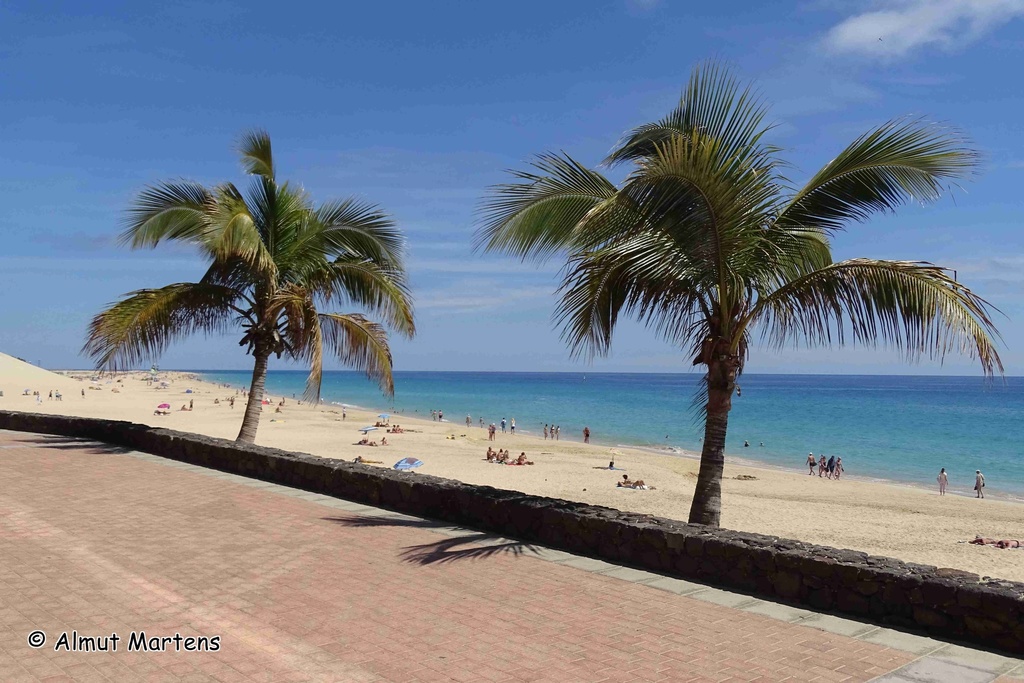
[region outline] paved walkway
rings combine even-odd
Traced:
[[[869,681],[1020,681],[1007,676],[1024,672],[1021,662],[555,551],[90,442],[0,431],[0,681],[397,681]],[[119,635],[118,651],[80,652],[53,649],[74,632],[89,637]],[[207,637],[198,643],[216,651],[183,651],[189,642],[166,641],[165,651],[128,651],[132,632],[152,637]],[[45,632],[45,644],[36,650],[27,644],[33,630]]]

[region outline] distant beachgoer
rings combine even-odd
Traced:
[[[829,479],[833,478],[835,467],[835,457],[834,455],[829,458],[827,462],[827,476]]]
[[[762,442],[760,442],[759,445],[759,447],[764,447],[764,443]]]
[[[840,476],[844,470],[841,457],[837,457],[835,464],[834,479],[839,480]]]
[[[510,434],[513,435],[515,434],[516,424],[515,418],[512,418],[510,422]]]
[[[1007,539],[999,540],[986,538],[978,536],[967,543],[981,545],[993,545],[1000,549],[1015,548],[1022,548],[1020,540],[1014,539]]]
[[[560,426],[556,426],[555,429],[555,439],[559,441],[560,433]]]
[[[81,394],[84,399],[85,396],[85,392],[84,387],[81,391]]]
[[[984,494],[983,489],[985,486],[985,478],[980,470],[976,470],[976,481],[974,489],[975,489],[977,493],[975,497],[984,499]]]
[[[496,433],[496,425],[493,423],[491,423],[488,428],[488,435],[489,441],[494,441]]]
[[[543,436],[546,441],[548,439],[549,431],[549,425],[546,423],[543,428]]]
[[[945,494],[946,489],[948,484],[948,476],[946,472],[945,468],[941,468],[940,472],[937,478],[937,481],[939,486],[940,496]]]
[[[52,400],[53,398],[53,391],[51,390],[49,391],[48,400]]]
[[[820,457],[818,464],[819,478],[820,478],[826,473],[827,469],[827,462],[823,453]]]
[[[229,400],[230,407],[233,409],[235,404],[235,398],[233,395]]]
[[[585,444],[589,444],[590,435],[590,431],[588,426],[585,426],[583,430],[583,434],[584,442]]]
[[[744,442],[744,446],[745,448],[750,446],[749,441],[745,440]]]
[[[439,410],[438,411],[438,421],[443,421],[443,411]]]
[[[506,433],[506,419],[503,417],[500,422],[502,433]]]
[[[484,420],[481,416],[479,419],[479,424],[481,428],[484,428],[485,425]]]
[[[472,421],[471,416],[467,414],[466,419],[466,424],[467,428],[471,427]]]
[[[345,408],[343,406],[342,413],[342,419],[343,421],[347,419],[347,413]]]
[[[191,411],[193,408],[193,399],[190,399],[189,404],[189,410]],[[283,405],[283,400],[282,403]]]

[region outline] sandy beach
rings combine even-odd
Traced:
[[[301,406],[291,397],[270,395],[271,405],[265,406],[257,439],[259,444],[347,460],[359,456],[388,465],[410,455],[425,462],[418,472],[546,496],[558,497],[676,519],[687,517],[698,465],[695,459],[582,443],[580,435],[563,433],[558,442],[534,436],[499,434],[489,443],[486,429],[401,415],[390,418],[407,429],[404,433],[371,432],[371,438],[387,437],[389,445],[374,448],[356,445],[361,437],[358,428],[376,423],[376,413],[349,408],[344,420],[339,405]],[[978,534],[993,538],[1020,538],[1023,507],[1014,501],[959,495],[940,497],[936,491],[848,478],[836,482],[809,476],[795,466],[792,472],[731,463],[724,472],[722,525],[727,528],[780,536],[977,573],[981,575],[1024,581],[1024,550],[1002,550],[962,543]],[[148,382],[148,372],[106,375],[93,382],[91,372],[50,373],[0,354],[0,409],[125,420],[230,439],[238,435],[245,399],[238,395],[233,409],[227,401],[236,390],[203,382],[186,373],[160,372],[168,387]],[[527,455],[536,465],[517,467],[490,464],[483,459],[488,445]],[[604,469],[611,459],[633,479],[640,479],[657,488],[647,491],[616,488],[615,483],[624,472]],[[973,482],[951,482],[951,492],[967,493]],[[172,406],[170,415],[153,415],[157,405],[166,402]],[[23,393],[25,389],[41,392],[41,400]],[[62,400],[48,398],[51,390],[62,393]],[[274,409],[283,397],[286,403],[278,414]],[[191,400],[194,409],[181,411]]]

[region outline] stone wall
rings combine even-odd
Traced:
[[[716,529],[581,503],[468,484],[427,475],[395,471],[124,422],[0,411],[0,428],[98,440],[210,468],[484,530],[577,553],[788,602],[863,618],[869,621],[920,630],[942,638],[971,642],[986,648],[1024,655],[1024,583],[985,579],[963,571],[906,563],[893,559],[761,535]]]

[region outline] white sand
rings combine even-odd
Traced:
[[[414,431],[389,436],[382,430],[370,433],[372,438],[387,436],[391,446],[373,448],[354,445],[361,435],[356,430],[377,420],[372,413],[349,410],[347,421],[341,421],[341,408],[300,406],[289,397],[281,414],[273,412],[280,397],[274,396],[273,404],[264,409],[257,440],[259,444],[350,460],[358,455],[390,465],[406,455],[424,460],[420,472],[482,484],[686,520],[698,467],[696,460],[619,448],[614,456],[607,447],[581,444],[579,435],[563,434],[559,443],[537,437],[498,435],[494,448],[508,448],[514,456],[524,451],[537,464],[531,467],[498,466],[483,461],[488,442],[485,429],[396,415],[391,419]],[[936,491],[850,479],[837,482],[807,476],[805,470],[784,471],[729,464],[723,484],[723,526],[900,558],[907,561],[957,568],[991,576],[1024,581],[1024,550],[1003,550],[960,543],[978,534],[996,538],[1021,538],[1022,505],[1011,501],[950,495],[940,498]],[[48,373],[0,354],[0,409],[119,419],[227,438],[236,437],[245,405],[240,395],[233,410],[225,401],[235,390],[202,383],[180,373],[160,373],[172,381],[167,390],[147,386],[146,373],[106,376],[97,385],[86,379],[93,373],[76,373],[76,379]],[[614,457],[616,466],[658,488],[648,491],[617,489],[615,483],[622,473],[601,469]],[[164,401],[174,408],[170,416],[154,416],[153,409]],[[20,393],[27,387],[42,392],[42,404]],[[967,492],[974,482],[952,482],[951,491]],[[61,390],[64,401],[46,399],[50,389]],[[193,412],[179,412],[190,399],[195,400]],[[734,479],[741,474],[757,477],[752,482]]]

